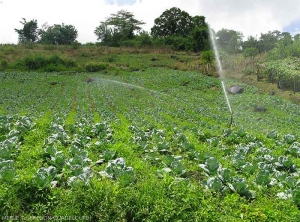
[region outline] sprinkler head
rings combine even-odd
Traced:
[[[229,128],[231,128],[233,124],[234,120],[233,122],[233,112],[231,112],[230,123],[229,124]]]

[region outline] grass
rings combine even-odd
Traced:
[[[176,52],[168,48],[115,48],[99,46],[81,46],[75,49],[71,46],[62,46],[32,45],[30,48],[25,45],[0,45],[0,62],[4,64],[0,69],[9,70],[18,70],[22,69],[20,66],[24,59],[37,57],[42,58],[45,60],[55,57],[61,58],[62,61],[71,61],[78,65],[77,67],[72,69],[69,67],[65,68],[62,66],[57,70],[52,66],[47,68],[45,71],[67,71],[65,70],[83,71],[90,70],[89,68],[92,64],[96,65],[107,66],[108,69],[113,70],[117,74],[127,71],[143,70],[147,67],[164,67],[184,70],[197,69],[199,66],[199,55],[191,53],[186,53]],[[172,57],[172,54],[177,55]]]

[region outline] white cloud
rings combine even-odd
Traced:
[[[216,31],[222,28],[232,29],[243,32],[244,36],[255,35],[259,36],[260,34],[275,29],[280,31],[294,21],[300,18],[300,5],[297,0],[253,0],[249,1],[233,0],[84,0],[41,0],[0,0],[0,32],[0,43],[17,43],[17,35],[13,28],[21,28],[20,22],[23,17],[28,20],[37,19],[40,27],[45,22],[51,25],[64,23],[73,25],[78,29],[80,42],[92,42],[97,41],[93,31],[98,24],[111,14],[123,9],[133,12],[137,19],[142,20],[147,24],[143,27],[149,32],[154,23],[154,19],[158,17],[167,9],[173,7],[177,7],[188,12],[191,16],[198,15],[204,15],[209,23]]]

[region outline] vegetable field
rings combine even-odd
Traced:
[[[182,71],[159,68],[150,68],[143,71],[125,72],[121,75],[96,73],[90,74],[78,73],[36,73],[32,72],[8,73],[0,72],[0,211],[1,221],[10,216],[25,220],[31,216],[54,218],[60,216],[80,216],[92,221],[294,221],[300,218],[300,111],[299,106],[273,96],[259,93],[255,87],[244,85],[245,93],[236,95],[229,95],[234,113],[234,125],[228,129],[230,117],[219,80],[205,76],[198,72]],[[255,112],[254,107],[262,105],[266,108],[266,112]],[[238,83],[228,80],[225,83],[229,86]]]

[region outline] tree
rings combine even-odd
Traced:
[[[205,21],[205,16],[198,16],[192,17],[186,12],[179,9],[179,8],[174,7],[163,12],[161,16],[155,19],[154,23],[155,23],[151,30],[151,35],[156,39],[163,39],[166,45],[171,45],[174,49],[179,50],[184,50],[199,51],[203,50],[208,43],[208,27]]]
[[[52,26],[48,26],[46,23],[41,30],[39,28],[40,42],[44,44],[65,45],[69,45],[73,43],[76,39],[78,35],[78,33],[75,27],[71,25],[65,25],[64,23],[61,25],[56,24]]]
[[[142,21],[135,19],[133,13],[124,10],[120,10],[115,14],[111,14],[105,21],[100,23],[100,25],[96,28],[94,32],[99,40],[105,44],[117,46],[121,45],[120,44],[120,42],[135,38],[135,32],[140,32],[142,28],[140,26],[146,24]]]
[[[271,50],[275,47],[277,42],[279,41],[282,36],[280,31],[274,30],[276,31],[268,31],[270,32],[263,34],[262,32],[259,41],[259,48],[260,52],[266,52]]]
[[[38,34],[37,29],[38,27],[37,20],[32,20],[28,22],[27,22],[25,18],[22,19],[24,20],[19,22],[23,25],[23,28],[21,29],[14,29],[18,34],[19,35],[18,40],[19,38],[19,43],[32,43],[37,41],[38,39]]]
[[[282,32],[279,41],[280,42],[284,45],[287,46],[292,44],[293,42],[293,40],[291,34],[288,32]]]
[[[246,50],[248,48],[253,48],[251,49],[256,48],[258,51],[259,46],[259,42],[255,37],[251,36],[249,36],[246,41],[243,42],[242,45],[243,50]]]
[[[203,16],[196,16],[192,18],[193,24],[193,28],[192,33],[194,45],[193,48],[194,51],[199,51],[203,50],[206,46],[207,45],[209,45],[208,39],[209,39],[208,25],[207,24],[205,21],[205,17]]]
[[[228,53],[237,53],[241,51],[242,47],[242,42],[243,34],[240,32],[234,30],[222,29],[216,33],[216,38],[218,46]]]
[[[194,26],[193,24],[192,17],[186,12],[179,9],[179,8],[174,7],[170,9],[163,12],[163,14],[159,17],[155,19],[154,23],[155,23],[151,30],[151,34],[155,37],[163,37],[174,36],[174,35],[187,37],[190,33]]]
[[[300,41],[300,34],[295,34],[297,35],[294,35],[293,39],[295,40],[293,41]]]

